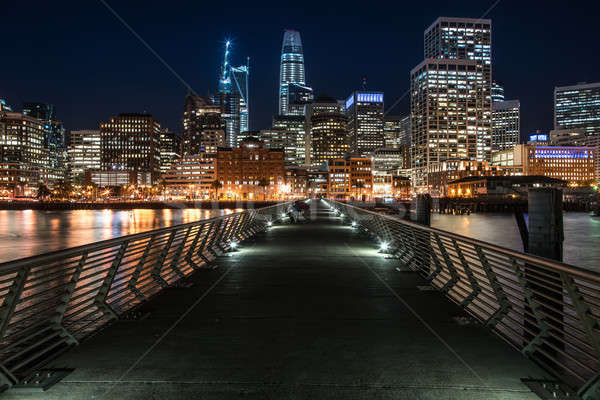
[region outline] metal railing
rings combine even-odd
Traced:
[[[289,206],[288,202],[269,207],[245,211],[224,216],[121,237],[0,264],[0,389],[14,385],[51,359],[108,323],[117,319],[162,290],[172,286],[210,262],[221,253],[229,249],[233,241],[241,241],[264,229],[270,221],[276,221]]]
[[[329,205],[380,241],[405,264],[425,277],[430,283],[481,323],[546,370],[576,390],[583,399],[600,399],[600,274],[563,263],[515,251],[437,229],[373,212],[335,201],[328,201]]]

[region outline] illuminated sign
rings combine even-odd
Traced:
[[[383,103],[383,93],[378,93],[358,92],[356,98],[356,102],[369,103]],[[346,109],[349,109],[354,103],[354,93],[346,100]]]
[[[535,134],[529,136],[529,140],[530,142],[541,141],[548,141],[548,135],[546,134]]]
[[[573,149],[545,147],[535,147],[535,158],[540,159],[585,159],[593,157],[593,152],[588,149]]]

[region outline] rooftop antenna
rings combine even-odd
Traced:
[[[363,76],[362,79],[362,90],[367,90],[367,80],[366,76]]]

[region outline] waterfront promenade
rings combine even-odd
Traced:
[[[75,369],[49,391],[31,398],[56,399],[234,399],[537,399],[519,380],[526,377],[541,378],[545,375],[528,359],[485,329],[471,321],[463,311],[437,291],[429,290],[429,283],[394,259],[385,258],[378,250],[375,243],[334,215],[320,202],[309,224],[279,224],[243,242],[239,250],[218,257],[211,267],[200,270],[175,287],[168,288],[137,310],[134,318],[119,320],[52,362],[50,367]],[[10,390],[2,395],[6,399],[28,398],[21,392]]]

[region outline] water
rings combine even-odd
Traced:
[[[22,211],[0,210],[0,262],[6,261],[75,246],[172,225],[200,220],[234,212],[233,210],[173,209],[155,210],[138,209],[129,211],[101,210],[79,210],[54,212],[26,210]],[[501,214],[442,215],[434,213],[432,217],[432,226],[441,229],[516,250],[523,251],[520,236],[513,215]],[[593,218],[585,213],[565,213],[564,218],[565,235],[564,250],[565,262],[590,269],[600,271],[600,218]]]
[[[465,215],[434,214],[432,216],[432,227],[448,231],[523,252],[520,236],[513,214],[498,214],[488,213]],[[600,218],[590,217],[588,213],[578,212],[564,213],[563,220],[565,240],[563,244],[565,262],[571,264],[600,272]]]
[[[7,261],[43,253],[99,241],[121,236],[209,218],[236,212],[242,210],[180,209],[169,209],[159,210],[138,209],[129,211],[113,210],[76,210],[70,211],[0,210],[0,262]]]

